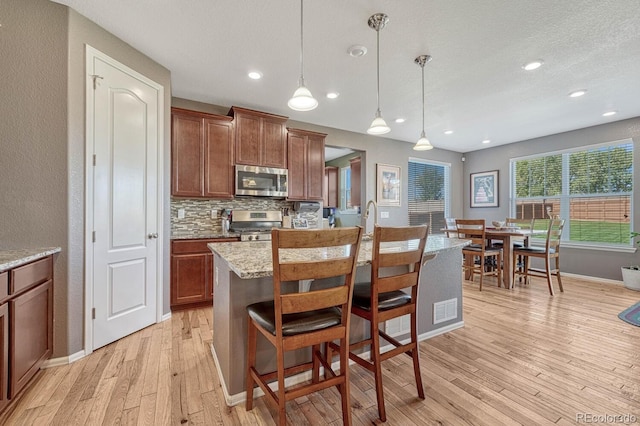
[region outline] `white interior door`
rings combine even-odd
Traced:
[[[160,248],[158,232],[161,227],[159,219],[162,210],[158,175],[159,163],[161,89],[144,77],[100,53],[87,48],[88,85],[87,120],[93,131],[88,139],[88,150],[93,149],[92,168],[92,188],[88,188],[88,192],[93,224],[90,249],[87,254],[91,258],[92,304],[92,349],[96,349],[156,322],[158,315],[158,297],[161,287],[158,265]]]

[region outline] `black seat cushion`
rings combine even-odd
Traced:
[[[315,331],[338,325],[341,323],[341,313],[340,309],[334,307],[325,309],[293,314],[287,314],[283,315],[283,324],[282,328],[283,335],[288,336]],[[250,305],[246,308],[251,318],[275,336],[275,310],[274,301],[266,301]]]
[[[463,247],[463,252],[481,252],[483,247],[475,245],[471,245],[469,246]],[[488,246],[486,247],[485,248],[485,252],[488,251],[498,251],[502,250],[502,246]]]
[[[408,294],[399,290],[378,294],[378,307],[379,311],[382,311],[394,308],[407,304],[411,302],[411,296]],[[371,283],[359,283],[355,285],[354,289],[352,305],[365,310],[371,310]]]
[[[518,252],[519,252],[526,253],[524,252],[533,253],[543,253],[547,250],[546,249],[545,247],[535,247],[531,246],[533,247],[526,247],[518,248]],[[555,253],[555,249],[551,248],[549,248],[549,253],[551,254]]]

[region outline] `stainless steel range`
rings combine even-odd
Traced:
[[[234,210],[232,214],[232,221],[230,225],[230,231],[236,233],[240,234],[241,241],[266,241],[271,240],[271,228],[282,228],[282,211],[258,211],[250,210],[244,211]]]

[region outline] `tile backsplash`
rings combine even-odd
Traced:
[[[171,234],[181,233],[210,234],[221,232],[221,213],[223,209],[232,210],[279,210],[287,207],[292,215],[296,216],[293,210],[294,202],[290,201],[259,197],[243,197],[230,200],[171,198]],[[322,227],[322,209],[317,212],[301,213],[300,217],[306,218],[311,228]],[[184,218],[178,218],[179,209],[184,209]],[[211,211],[216,210],[216,217],[212,218]]]

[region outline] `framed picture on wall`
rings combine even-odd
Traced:
[[[378,163],[377,168],[376,190],[377,192],[376,197],[378,206],[393,206],[398,207],[400,206],[401,178],[401,170],[399,166],[390,165]]]
[[[489,171],[470,174],[471,202],[471,207],[499,207],[499,199],[498,170],[492,170],[494,171]]]

